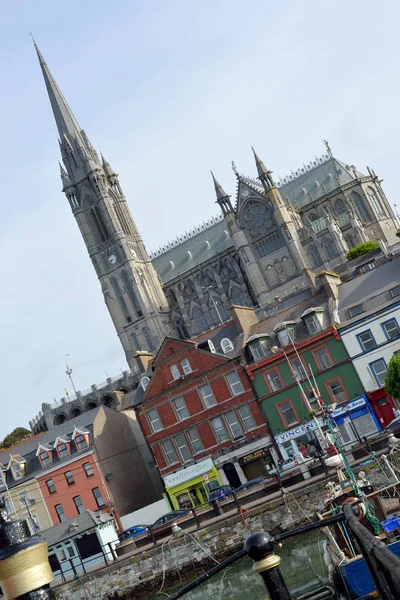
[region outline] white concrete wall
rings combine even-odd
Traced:
[[[382,327],[382,323],[394,318],[400,327],[400,306],[394,306],[373,315],[361,323],[357,323],[350,327],[344,331],[339,330],[343,342],[349,354],[353,361],[354,366],[366,391],[373,391],[380,388],[368,365],[382,357],[388,365],[391,358],[396,351],[400,350],[400,337],[389,342]],[[371,331],[377,345],[374,349],[364,353],[356,335],[368,330]]]
[[[155,522],[158,518],[167,513],[171,511],[171,509],[168,504],[164,498],[156,502],[122,517],[121,516],[121,520],[124,530],[135,525],[142,524],[151,524]]]
[[[113,549],[120,543],[118,539],[118,535],[115,529],[114,522],[113,520],[106,523],[96,527],[96,533],[104,552],[107,556],[107,560],[113,560],[113,557],[109,544],[111,545]]]

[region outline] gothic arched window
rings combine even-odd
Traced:
[[[91,215],[101,242],[106,241],[110,237],[102,216],[97,206],[93,206],[91,209]]]
[[[143,316],[143,312],[142,310],[135,291],[133,286],[132,281],[128,274],[123,270],[121,273],[123,282],[130,298],[133,305],[135,311],[138,317]]]
[[[310,260],[310,264],[312,268],[314,268],[318,266],[323,262],[320,255],[319,250],[314,245],[310,245],[307,252]]]
[[[111,279],[111,283],[114,293],[116,299],[119,303],[125,316],[127,320],[131,319],[130,314],[130,312],[118,282],[114,276],[112,276]]]
[[[379,199],[375,191],[372,187],[368,187],[367,189],[367,193],[371,204],[374,209],[379,216],[386,216],[385,212]]]
[[[177,318],[175,322],[174,326],[180,338],[184,340],[189,338],[189,334],[184,322],[182,318]]]
[[[352,200],[358,216],[361,221],[369,220],[369,215],[365,205],[364,201],[360,195],[356,192],[353,191],[351,194],[351,198]]]
[[[243,296],[241,289],[237,286],[233,286],[231,292],[231,300],[234,305],[244,306],[245,304]]]
[[[336,245],[331,239],[327,238],[324,242],[323,246],[324,248],[325,253],[328,260],[333,258],[337,256],[338,253]]]
[[[117,222],[119,223],[121,229],[125,234],[126,235],[132,235],[132,233],[130,229],[129,224],[119,202],[115,201],[113,203],[114,210],[117,218]]]
[[[197,332],[202,332],[206,331],[209,327],[206,319],[201,309],[197,307],[196,306],[193,310],[192,317],[194,321],[196,328]]]
[[[336,200],[335,205],[335,210],[338,216],[339,215],[347,212],[347,210],[346,205],[343,199],[340,198]]]
[[[145,349],[149,351],[153,349],[154,347],[154,343],[150,334],[148,327],[144,327],[142,330],[143,337],[147,346]]]

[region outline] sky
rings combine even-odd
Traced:
[[[365,173],[367,164],[379,174],[390,202],[397,203],[397,178],[400,123],[398,116],[400,47],[397,42],[400,4],[392,1],[352,0],[327,3],[316,0],[203,0],[199,2],[184,0],[70,0],[66,2],[20,0],[0,6],[1,122],[0,169],[1,228],[0,363],[2,386],[0,405],[0,439],[16,426],[26,426],[46,402],[61,398],[71,387],[65,371],[65,354],[72,368],[75,388],[82,391],[128,368],[101,293],[100,286],[68,204],[60,189],[57,132],[29,31],[33,35],[82,128],[120,176],[120,182],[149,252],[218,212],[209,170],[213,170],[228,194],[235,194],[235,177],[230,166],[233,159],[240,172],[256,175],[251,152],[252,144],[277,179],[324,153],[322,139],[328,139],[335,156]]]

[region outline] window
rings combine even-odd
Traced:
[[[338,378],[324,383],[327,388],[328,392],[330,395],[333,403],[339,403],[347,401],[348,397],[346,392],[340,379]]]
[[[367,193],[370,201],[374,209],[379,216],[385,216],[385,212],[376,193],[374,189],[370,187],[367,188]]]
[[[14,480],[17,480],[22,478],[25,474],[25,463],[21,463],[17,461],[13,461],[11,465],[11,470]]]
[[[101,214],[97,206],[94,206],[91,210],[92,217],[96,228],[100,241],[103,242],[109,239],[109,235]]]
[[[357,213],[359,218],[363,221],[365,220],[369,220],[369,215],[364,203],[364,202],[360,195],[356,192],[352,192],[351,194],[351,198],[354,204]]]
[[[376,347],[376,343],[371,331],[367,330],[357,335],[357,338],[363,351],[366,351]]]
[[[105,506],[105,504],[104,499],[103,499],[99,488],[97,487],[93,489],[92,488],[92,492],[97,504],[97,505],[99,508]]]
[[[239,375],[237,371],[227,374],[226,378],[228,382],[231,392],[233,396],[236,396],[244,392],[243,384],[242,383]]]
[[[381,324],[387,338],[390,339],[394,339],[400,336],[400,329],[397,323],[396,319],[391,319]]]
[[[308,330],[311,335],[313,335],[321,331],[322,327],[319,319],[316,313],[312,313],[305,318],[305,320]]]
[[[233,350],[234,348],[234,347],[231,341],[227,338],[223,338],[221,341],[221,348],[224,354],[225,354]]]
[[[186,358],[181,361],[181,365],[185,375],[192,373],[192,368],[188,359]]]
[[[187,431],[187,434],[191,444],[193,451],[194,454],[201,453],[204,449],[204,447],[198,432],[196,428],[194,428]]]
[[[192,455],[189,448],[184,435],[180,434],[174,438],[180,455],[183,461],[183,462],[187,462],[191,460],[192,459]]]
[[[52,461],[51,455],[50,453],[45,451],[46,452],[41,452],[39,456],[42,467],[48,466]]]
[[[239,408],[239,413],[243,423],[245,430],[248,431],[253,429],[256,427],[256,423],[253,416],[249,405],[245,405],[240,407]]]
[[[175,409],[176,414],[178,421],[182,421],[190,417],[190,414],[184,399],[182,397],[178,397],[180,398],[177,398],[172,401]]]
[[[84,435],[82,434],[75,436],[75,443],[78,449],[79,451],[88,447],[88,443]]]
[[[157,409],[152,409],[147,412],[147,417],[150,424],[151,428],[154,433],[159,431],[163,429],[163,425],[159,416],[158,411]]]
[[[239,422],[235,411],[231,411],[231,412],[225,414],[225,417],[228,423],[233,439],[237,439],[243,437],[243,431],[241,426]]]
[[[224,424],[221,418],[217,416],[217,418],[212,419],[212,425],[214,429],[217,439],[219,442],[223,442],[229,439],[228,433]]]
[[[170,367],[171,374],[174,381],[179,379],[181,376],[181,374],[179,368],[177,364],[172,364]]]
[[[64,473],[66,480],[69,486],[74,484],[75,482],[72,472],[73,471],[68,471]]]
[[[359,274],[364,274],[376,268],[376,264],[375,261],[371,261],[366,264],[359,267],[358,268],[357,270]]]
[[[210,385],[206,384],[207,385],[204,385],[199,388],[201,395],[203,401],[206,407],[209,408],[217,404],[214,394]]]
[[[320,348],[316,350],[315,349],[314,355],[318,366],[320,370],[324,370],[330,368],[333,364],[333,362],[326,348]]]
[[[294,370],[295,378],[298,380],[302,380],[306,378],[307,377],[307,373],[303,363],[302,360],[298,358],[291,361],[292,366]]]
[[[47,480],[46,483],[49,493],[52,494],[56,492],[56,488],[53,480],[51,479],[49,480]]]
[[[31,499],[28,491],[27,490],[23,490],[23,491],[19,493],[19,496],[20,504],[22,508],[26,508],[28,504],[29,504]]]
[[[55,505],[55,510],[57,514],[59,521],[62,522],[66,521],[66,517],[62,506],[61,504],[57,504],[59,505]]]
[[[400,295],[400,285],[398,285],[396,286],[390,290],[390,293],[392,298]]]
[[[352,317],[356,316],[364,312],[364,309],[363,304],[359,304],[349,308],[349,316]]]
[[[277,404],[278,413],[279,411],[283,424],[287,428],[298,423],[299,420],[293,406],[291,400],[287,400]]]
[[[82,500],[80,496],[77,496],[73,498],[74,503],[77,510],[78,514],[81,514],[85,512],[85,508],[84,508]]]
[[[57,445],[57,452],[60,458],[64,458],[70,455],[69,454],[69,453],[67,445],[64,443],[62,443]]]
[[[268,384],[270,388],[270,391],[275,392],[283,388],[284,387],[279,373],[277,370],[273,370],[265,374],[265,377]]]
[[[266,357],[265,348],[265,344],[259,341],[254,341],[256,342],[252,342],[249,346],[254,360],[256,362]]]
[[[9,499],[5,497],[3,497],[4,503],[5,503],[5,507],[6,511],[9,516],[12,515],[13,511],[11,503]]]
[[[94,474],[90,463],[88,462],[89,463],[84,463],[83,466],[86,476],[89,477],[93,476]]]
[[[286,346],[290,341],[289,335],[286,329],[283,329],[279,331],[278,330],[277,334],[279,342],[281,346]]]
[[[381,388],[384,385],[385,381],[385,377],[387,372],[387,368],[386,363],[384,359],[380,359],[370,364],[370,367],[374,377]]]
[[[307,410],[311,409],[317,411],[321,410],[321,408],[319,404],[318,399],[313,389],[309,390],[305,390],[304,392],[305,397],[306,396],[308,403],[309,404],[306,403]]]
[[[178,462],[178,458],[176,452],[172,443],[171,440],[165,440],[165,441],[161,443],[162,448],[164,453],[167,464],[167,465],[171,465],[176,463]]]

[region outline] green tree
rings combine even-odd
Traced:
[[[14,444],[23,440],[33,434],[32,432],[23,427],[16,427],[10,434],[6,435],[2,442],[0,442],[0,449],[4,449],[8,448]]]
[[[385,388],[388,393],[395,398],[400,399],[400,352],[397,352],[397,354],[393,355],[389,363],[388,367],[388,371],[385,378]]]
[[[380,247],[378,243],[374,241],[369,240],[369,241],[359,243],[354,247],[349,250],[346,255],[346,259],[349,261],[354,259]]]

